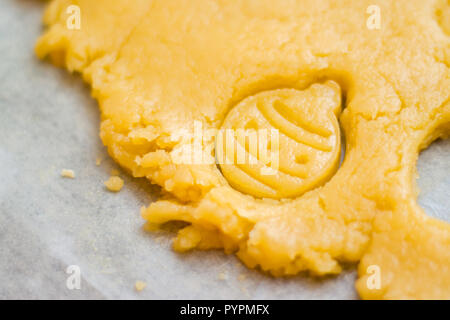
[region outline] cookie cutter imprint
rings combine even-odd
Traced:
[[[219,161],[221,172],[232,186],[239,191],[256,197],[277,199],[297,197],[329,180],[338,168],[341,151],[341,138],[338,119],[341,107],[340,86],[332,81],[328,81],[324,84],[315,84],[305,90],[283,89],[263,92],[245,99],[232,109],[227,115],[216,140],[216,153],[219,159],[225,158],[229,162]],[[257,131],[262,129],[273,134],[256,138]],[[229,136],[229,142],[225,133],[230,128],[234,134]],[[242,153],[242,160],[239,159],[238,153]],[[268,150],[269,155],[264,154],[264,150]]]

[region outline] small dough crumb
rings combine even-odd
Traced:
[[[142,281],[136,281],[135,285],[135,289],[139,292],[143,290],[144,290],[147,285],[147,283]]]
[[[75,177],[75,172],[72,170],[67,169],[63,169],[61,172],[61,176],[65,178],[69,178],[74,179]]]
[[[218,276],[219,280],[227,280],[228,278],[227,274],[224,272],[220,272]]]
[[[115,192],[117,192],[121,190],[124,184],[124,180],[117,176],[112,176],[104,183],[108,190]]]
[[[100,166],[102,162],[102,158],[98,157],[96,159],[96,166]]]

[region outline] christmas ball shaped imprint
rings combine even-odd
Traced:
[[[341,108],[340,86],[331,80],[322,84],[314,84],[305,90],[283,89],[263,92],[245,99],[233,108],[226,117],[216,137],[216,160],[224,176],[233,188],[242,192],[256,197],[277,199],[297,197],[308,191],[325,183],[336,171],[339,164],[341,145],[340,129],[337,117]]]

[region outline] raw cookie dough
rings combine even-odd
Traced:
[[[317,275],[335,274],[341,272],[341,263],[361,261],[357,288],[362,298],[450,298],[450,225],[430,218],[416,205],[415,166],[419,151],[433,141],[450,133],[450,46],[448,14],[449,1],[419,0],[298,1],[284,0],[156,0],[152,1],[108,0],[52,0],[44,16],[48,29],[36,45],[38,57],[46,57],[72,71],[78,71],[91,86],[93,95],[99,102],[102,116],[101,137],[113,158],[136,177],[146,177],[163,188],[167,196],[141,211],[148,223],[161,224],[175,219],[191,223],[179,232],[173,244],[176,250],[223,248],[227,252],[235,252],[248,267],[258,267],[275,275],[292,275],[305,270]],[[215,164],[188,164],[175,161],[175,156],[186,146],[196,142],[186,137],[185,132],[193,132],[199,120],[203,129],[219,129],[227,116],[243,101],[281,89],[304,93],[329,81],[339,88],[342,113],[336,112],[346,143],[345,160],[334,176],[330,170],[312,186],[293,195],[281,193],[271,198],[259,198],[233,188]],[[71,4],[79,5],[81,15],[81,29],[68,29],[66,7]],[[373,265],[380,271],[380,286],[373,289],[367,271]],[[200,146],[205,155],[211,151],[211,137],[205,137]],[[319,97],[313,97],[305,108],[313,108]],[[379,25],[371,17],[379,8]]]

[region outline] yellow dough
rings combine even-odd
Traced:
[[[356,286],[361,297],[381,299],[426,298],[450,299],[450,224],[429,218],[416,203],[415,166],[419,151],[438,138],[448,136],[450,132],[450,29],[448,1],[404,0],[303,1],[283,0],[95,0],[52,0],[45,14],[46,32],[38,41],[36,51],[40,58],[49,57],[54,63],[80,73],[91,86],[93,95],[99,102],[102,116],[101,137],[113,158],[136,177],[145,177],[165,190],[164,198],[143,209],[141,214],[151,224],[161,224],[176,220],[186,221],[190,225],[180,230],[174,242],[175,250],[223,248],[227,252],[236,253],[249,268],[258,267],[277,276],[293,275],[305,270],[319,276],[341,272],[341,264],[361,262]],[[176,157],[186,146],[195,145],[205,155],[220,151],[210,147],[214,136],[205,137],[200,143],[184,133],[194,132],[200,122],[202,130],[245,127],[248,121],[250,128],[279,129],[280,175],[261,177],[254,167],[229,164],[178,162]],[[80,7],[81,21],[80,30],[67,28],[67,7],[72,4]],[[345,137],[345,159],[338,170],[341,136]],[[379,286],[372,287],[374,271],[379,271]],[[378,9],[380,20],[372,20]]]

